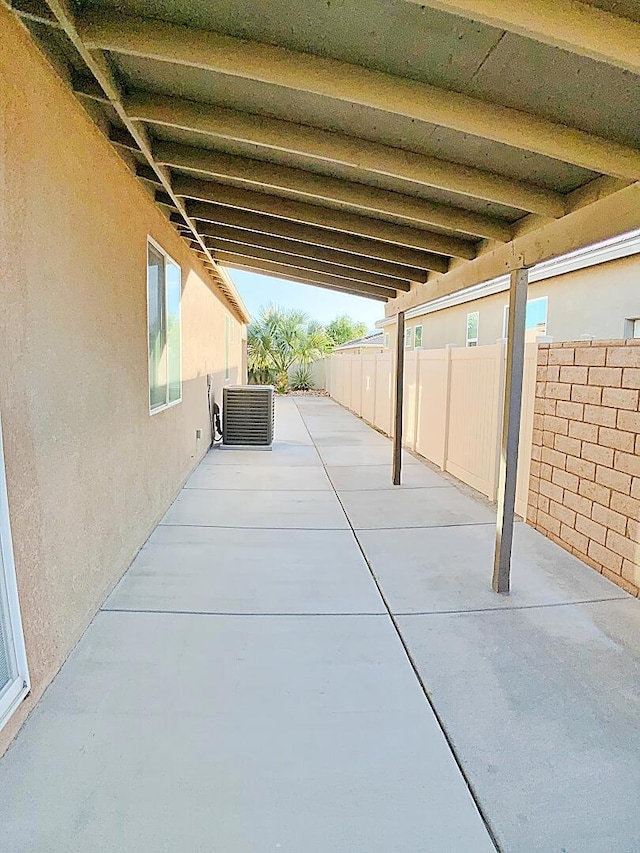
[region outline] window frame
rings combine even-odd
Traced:
[[[405,329],[405,335],[404,346],[405,350],[409,350],[413,349],[413,327],[407,326]]]
[[[21,616],[13,551],[5,470],[1,416],[0,419],[0,581],[3,585],[5,594],[8,635],[6,639],[10,660],[14,672],[12,680],[6,685],[0,698],[0,731],[9,720],[29,693],[31,686]]]
[[[468,312],[466,318],[465,343],[465,347],[478,347],[479,343],[479,310]],[[469,338],[469,319],[474,316],[476,317],[476,338]]]
[[[545,332],[540,334],[546,336],[548,324],[548,296],[546,296],[535,297],[527,299],[525,311],[526,312],[531,303],[544,301],[546,303],[545,318]],[[508,302],[504,305],[503,314],[503,339],[508,339],[508,314],[509,304]],[[526,327],[526,313],[525,316],[525,332],[530,330],[536,327]]]
[[[183,368],[182,347],[182,268],[168,252],[149,235],[147,235],[146,280],[147,328],[147,352],[148,394],[149,412],[152,416],[182,403]],[[168,308],[168,295],[166,269],[168,261],[179,271],[180,287],[180,297],[178,309],[178,317],[180,332],[179,368],[180,382],[179,397],[175,400],[168,400],[170,383],[167,369],[166,398],[164,403],[153,406],[151,400],[151,362],[149,350],[149,333],[150,313],[149,290],[149,245],[164,258],[164,299],[165,315],[167,319],[169,315]]]
[[[414,349],[423,349],[423,324],[419,324],[414,327],[413,339],[413,343]],[[420,339],[418,344],[418,329],[420,332]]]
[[[624,335],[625,339],[630,339],[635,340],[640,338],[640,317],[626,317],[625,322]]]

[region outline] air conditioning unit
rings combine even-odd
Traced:
[[[223,445],[231,447],[242,447],[271,449],[274,433],[275,392],[273,386],[248,385],[223,387]]]

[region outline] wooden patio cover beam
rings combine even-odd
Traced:
[[[297,257],[310,259],[365,272],[386,279],[423,282],[427,280],[428,272],[425,268],[421,269],[338,250],[334,248],[328,248],[268,234],[217,224],[201,224],[197,229],[208,245],[216,246],[216,241],[230,241],[234,243],[259,248]]]
[[[639,74],[640,70],[640,23],[603,10],[578,0],[533,0],[517,3],[512,0],[411,0],[419,5],[431,7],[501,29],[602,62]]]
[[[239,141],[269,150],[289,153],[325,163],[346,166],[364,175],[380,175],[492,202],[548,217],[558,218],[564,214],[564,196],[560,193],[484,170],[445,161],[437,158],[334,132],[322,130],[293,122],[147,92],[133,92],[125,99],[125,107],[131,119],[157,125],[195,132],[215,139]]]
[[[220,225],[243,229],[250,236],[255,234],[298,242],[301,246],[320,247],[360,256],[364,260],[374,260],[442,273],[449,269],[449,259],[441,255],[397,245],[377,239],[369,239],[325,227],[316,227],[272,216],[211,203],[191,202],[188,206],[189,214],[195,221],[200,234],[205,235],[210,227]]]
[[[230,253],[258,260],[263,260],[294,268],[316,272],[380,287],[388,290],[390,296],[396,296],[395,291],[401,290],[407,293],[410,289],[410,281],[406,279],[392,279],[370,273],[366,271],[295,255],[286,254],[281,252],[217,238],[205,239],[209,248],[213,250],[217,257],[222,253]]]
[[[300,270],[278,263],[255,259],[232,253],[216,252],[216,260],[226,268],[245,270],[272,277],[300,283],[310,284],[324,288],[385,302],[394,297],[394,293],[386,289],[367,284],[334,277],[306,270]]]
[[[298,201],[205,180],[184,177],[177,175],[173,182],[174,191],[178,197],[260,213],[297,222],[349,233],[363,237],[381,240],[412,248],[469,259],[476,255],[474,244],[466,240],[384,220],[351,212]]]
[[[89,49],[79,33],[77,17],[71,0],[44,0],[51,13],[107,97],[111,106],[115,111],[129,134],[138,146],[149,166],[155,173],[175,208],[183,218],[186,226],[191,230],[195,239],[208,259],[212,260],[204,243],[187,217],[183,201],[173,194],[169,170],[155,162],[151,150],[151,144],[144,124],[130,120],[122,104],[122,89],[112,69],[108,59],[100,50]],[[241,321],[248,322],[249,318],[234,285],[227,279],[216,277],[216,283]]]
[[[507,243],[513,234],[508,222],[483,215],[363,184],[325,176],[303,170],[170,142],[157,142],[153,148],[154,158],[158,163],[198,174],[207,178],[222,179],[265,192],[289,192],[310,203],[336,202],[357,209],[366,215],[384,214],[407,220],[407,224],[420,227],[435,227],[465,234],[475,238],[485,238]]]
[[[90,10],[80,17],[79,28],[85,46],[153,59],[258,81],[367,107],[452,129],[573,164],[597,172],[629,180],[640,179],[640,151],[635,149],[537,116],[427,84],[383,73],[337,60],[300,53],[276,46],[246,41],[213,32],[102,10]]]

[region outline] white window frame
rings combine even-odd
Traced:
[[[405,338],[404,345],[406,350],[411,350],[413,347],[413,327],[409,326],[405,328]]]
[[[477,347],[479,340],[479,312],[477,309],[476,311],[468,312],[466,317],[465,344],[466,347]],[[476,338],[469,338],[469,318],[473,316],[477,317],[476,332]]]
[[[546,334],[548,323],[548,296],[542,296],[540,297],[536,297],[527,300],[527,308],[531,303],[544,301],[546,303],[545,322],[545,332],[540,334]],[[507,340],[508,334],[508,318],[509,302],[504,306],[503,323],[503,338]],[[526,331],[529,330],[527,326]]]
[[[636,317],[632,317],[630,318],[626,318],[625,321],[624,337],[628,339],[635,339],[640,338],[640,318]]]
[[[147,354],[148,376],[148,395],[149,411],[152,416],[182,403],[182,270],[180,265],[149,235],[147,235],[147,255],[146,259],[147,279],[146,295],[147,305]],[[149,333],[149,294],[148,271],[148,246],[151,245],[157,252],[163,256],[166,266],[166,261],[170,261],[180,272],[180,281],[181,293],[179,311],[180,335],[180,395],[178,399],[155,406],[151,406],[151,375],[150,371],[151,367],[149,357],[148,345]],[[166,273],[165,276],[165,310],[167,310],[167,300]]]
[[[13,670],[13,678],[0,694],[0,731],[30,691],[30,680],[20,610],[13,552],[3,450],[2,425],[0,421],[0,583],[3,583],[6,595],[8,623],[5,627],[7,631],[7,642],[9,646],[10,664]]]
[[[414,349],[423,349],[423,325],[419,324],[414,327]],[[418,335],[418,330],[420,330],[420,342],[417,341]]]

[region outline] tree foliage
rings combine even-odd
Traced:
[[[294,364],[308,364],[320,358],[331,349],[332,343],[323,327],[310,319],[304,312],[284,309],[273,304],[261,309],[260,315],[248,326],[247,341],[248,367],[250,378],[255,382],[274,384],[281,390],[288,390],[288,370]]]
[[[328,336],[333,342],[336,347],[349,341],[363,337],[368,331],[367,327],[364,323],[355,321],[352,318],[345,314],[334,319],[327,327],[326,331]]]

